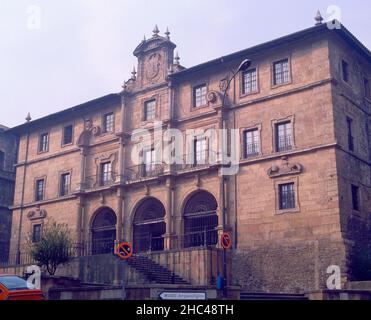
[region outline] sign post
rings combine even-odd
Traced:
[[[126,270],[125,261],[131,257],[133,253],[133,248],[131,244],[127,242],[123,242],[118,245],[116,253],[117,255],[122,261],[122,300],[126,300],[126,290],[125,286],[126,274]]]
[[[162,300],[206,300],[206,292],[186,292],[164,291],[166,292],[161,292],[158,297]]]

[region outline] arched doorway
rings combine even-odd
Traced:
[[[204,191],[199,191],[190,197],[185,206],[184,211],[184,247],[213,246],[217,244],[218,240],[218,231],[217,233],[218,220],[217,209],[218,205],[214,196],[208,192]]]
[[[154,198],[148,198],[142,202],[136,210],[133,223],[133,241],[134,245],[133,247],[135,252],[152,251],[160,251],[164,250],[164,238],[163,236],[166,232],[166,225],[164,220],[165,214],[165,209],[162,203],[158,200]]]
[[[92,255],[112,253],[114,248],[114,242],[116,239],[116,228],[117,218],[115,213],[112,209],[108,208],[101,208],[96,214],[92,222],[91,228],[92,242]]]

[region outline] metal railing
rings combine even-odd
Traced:
[[[165,245],[164,236],[153,236],[153,235],[149,233],[145,235],[135,236],[134,239],[134,251],[137,252],[142,252],[151,251],[149,252],[156,251],[161,251],[165,250],[164,243]]]
[[[292,150],[293,146],[293,140],[291,135],[290,135],[283,137],[279,137],[277,140],[277,146],[276,144],[277,152],[280,152]]]
[[[256,143],[248,144],[245,145],[245,158],[256,156],[260,153],[260,145],[257,141]]]
[[[217,152],[209,150],[205,150],[195,153],[184,154],[182,158],[182,163],[174,165],[175,170],[178,171],[192,169],[197,169],[207,167],[214,165],[218,163],[218,156]]]
[[[114,184],[117,181],[118,175],[117,173],[112,171],[112,172],[103,173],[92,176],[86,177],[83,183],[82,188],[85,189],[93,189],[99,187],[110,186]]]
[[[165,170],[166,165],[162,163],[160,164],[143,164],[127,168],[126,170],[126,174],[125,175],[126,181],[134,181],[143,179],[148,178],[152,178],[157,177],[163,174]]]

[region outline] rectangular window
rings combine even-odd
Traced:
[[[156,100],[151,100],[146,102],[145,101],[144,110],[144,120],[146,121],[150,121],[155,119],[156,104]]]
[[[295,209],[296,205],[295,204],[295,192],[294,183],[289,183],[287,184],[283,184],[279,185],[279,209],[282,210],[291,209]]]
[[[345,82],[349,82],[350,78],[349,64],[346,61],[342,60],[342,77]]]
[[[244,132],[244,154],[245,158],[258,155],[260,152],[260,143],[259,130],[257,129],[252,129],[254,130],[249,130]]]
[[[364,78],[364,89],[365,97],[366,97],[371,99],[371,88],[369,80],[366,78]]]
[[[45,180],[43,179],[38,179],[40,180],[36,180],[35,193],[35,201],[42,201],[44,198]]]
[[[244,72],[243,71],[242,77],[243,81],[242,92],[244,94],[253,93],[251,92],[256,92],[258,88],[257,87],[257,71],[256,69],[252,69]]]
[[[194,142],[194,164],[205,164],[206,158],[207,146],[205,137],[201,139],[196,139]]]
[[[350,151],[354,151],[354,141],[352,129],[353,125],[353,120],[351,118],[347,118],[347,122],[348,140],[348,147]]]
[[[46,152],[48,149],[48,144],[49,138],[47,137],[49,137],[48,133],[43,133],[40,135],[39,142],[39,152]]]
[[[290,121],[282,123],[276,124],[276,133],[275,131],[276,139],[276,151],[279,152],[287,151],[292,149],[292,123]]]
[[[288,59],[285,59],[278,61],[273,64],[274,80],[274,85],[278,85],[286,83],[288,83],[290,79],[289,78],[289,63]]]
[[[351,186],[352,198],[352,206],[353,210],[359,211],[360,207],[359,206],[360,203],[359,198],[359,187],[358,187],[354,185]]]
[[[41,239],[41,224],[35,224],[37,225],[33,225],[32,236],[32,242],[35,243],[39,242]]]
[[[114,130],[114,115],[113,113],[109,113],[104,115],[103,132],[105,133],[109,132],[113,132]]]
[[[70,173],[66,173],[61,175],[60,186],[60,195],[63,196],[68,195],[70,191]]]
[[[63,145],[67,145],[72,143],[73,131],[73,127],[74,126],[70,125],[63,128]]]
[[[153,149],[149,149],[144,151],[144,175],[146,175],[154,171],[155,169],[155,150]]]
[[[204,84],[193,88],[193,103],[194,107],[196,107],[205,106],[207,103],[206,96],[207,92],[207,88],[206,84]]]
[[[102,186],[106,185],[110,182],[112,181],[112,166],[111,162],[104,162],[106,163],[101,163],[101,170],[100,179],[100,183]]]

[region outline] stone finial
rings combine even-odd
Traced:
[[[27,117],[24,119],[28,122],[30,122],[32,119],[29,112],[28,111]]]
[[[122,86],[122,87],[124,91],[127,89],[127,84],[125,79]]]
[[[320,12],[320,10],[318,10],[315,18],[316,24],[315,22],[316,27],[317,25],[321,25],[324,19],[323,18]]]
[[[165,33],[167,40],[170,40],[170,32],[168,26]]]
[[[142,42],[146,42],[146,36],[144,35]]]
[[[176,66],[177,65],[181,64],[180,63],[180,58],[178,52],[176,52],[175,58],[174,58]]]
[[[135,66],[134,65],[132,72],[131,71],[132,77],[131,78],[132,80],[136,80],[136,74],[137,74]]]
[[[155,25],[155,27],[153,31],[153,37],[157,37],[158,36],[160,32],[157,25]]]

